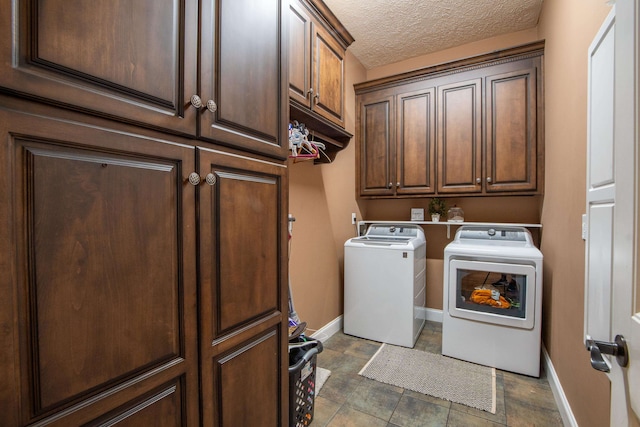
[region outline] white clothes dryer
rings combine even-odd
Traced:
[[[421,314],[426,298],[426,241],[422,228],[417,225],[407,225],[371,224],[364,236],[348,239],[344,246],[344,306],[343,327],[344,333],[376,341],[413,348],[426,320]]]
[[[530,231],[521,227],[509,227],[497,226],[462,226],[456,233],[455,240],[444,249],[444,273],[442,351],[444,355],[475,363],[536,377],[540,375],[542,283],[543,254],[534,246]]]

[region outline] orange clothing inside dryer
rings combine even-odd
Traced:
[[[510,303],[503,297],[497,292],[489,289],[475,289],[472,293],[470,298],[474,303],[488,305],[499,308],[504,308],[506,309],[510,307]],[[492,294],[493,291],[499,299],[496,300]]]

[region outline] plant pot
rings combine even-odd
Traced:
[[[432,223],[433,222],[439,222],[440,216],[439,214],[431,214]]]

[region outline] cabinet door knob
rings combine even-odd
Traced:
[[[479,184],[481,183],[481,178],[477,177],[479,178],[476,178],[476,183]]]
[[[491,183],[492,182],[492,178],[491,177],[487,177],[486,179],[487,183]]]
[[[198,109],[202,108],[203,105],[202,102],[201,98],[197,95],[195,95],[195,94],[191,96],[190,101],[192,106]]]
[[[308,97],[314,93],[314,92],[313,88],[309,88],[306,94],[307,98]]]
[[[212,100],[208,100],[206,104],[206,107],[210,112],[215,113],[217,110],[217,104]]]
[[[390,181],[387,188],[389,188],[389,189],[393,187],[392,181],[391,183]]]
[[[313,98],[314,99],[314,103],[317,104],[319,103],[320,94],[318,93],[316,93]]]
[[[199,174],[195,172],[190,173],[190,174],[188,178],[189,183],[195,186],[201,185],[201,184],[205,183],[212,186],[217,182],[217,177],[212,173],[207,174],[205,178],[205,181],[203,182]]]
[[[199,185],[201,181],[201,179],[198,173],[194,172],[191,172],[188,178],[189,183],[195,186]]]
[[[400,187],[400,182],[397,182],[396,185],[396,187]]]
[[[214,185],[218,179],[214,174],[210,173],[208,173],[204,178],[204,182],[200,176],[197,172],[191,172],[189,175],[189,184],[196,186],[206,183],[210,185]]]
[[[208,173],[205,178],[205,181],[208,185],[213,186],[217,181],[217,177],[212,173]]]

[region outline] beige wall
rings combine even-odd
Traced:
[[[355,100],[353,84],[423,67],[535,41],[545,38],[545,114],[546,124],[545,197],[471,198],[447,199],[463,208],[466,220],[477,221],[543,223],[541,246],[544,256],[543,340],[580,427],[608,425],[609,409],[609,385],[606,377],[590,368],[587,352],[582,343],[583,326],[584,244],[580,236],[580,217],[585,208],[585,184],[587,48],[609,10],[603,0],[546,0],[538,28],[480,41],[368,71],[364,70],[352,55],[347,55],[346,109],[348,130],[354,133]],[[290,212],[296,216],[290,268],[292,285],[297,312],[314,330],[342,315],[343,242],[356,233],[350,222],[351,211],[368,220],[409,220],[410,207],[426,207],[429,199],[391,200],[364,200],[355,197],[355,144],[354,140],[339,154],[333,164],[318,166],[306,163],[290,164]],[[449,240],[444,226],[425,226],[428,243],[427,307],[442,309],[442,250]]]
[[[573,411],[580,426],[608,426],[609,414],[609,383],[605,375],[597,372],[590,367],[588,353],[583,346],[584,294],[584,242],[581,238],[581,218],[586,206],[586,156],[588,47],[610,9],[603,0],[544,1],[543,11],[539,24],[539,35],[545,39],[546,183],[542,220],[543,224],[542,250],[545,257],[543,315],[543,339]]]
[[[412,70],[423,68],[429,66],[443,63],[493,51],[494,50],[507,48],[527,43],[538,40],[537,28],[531,29],[499,36],[477,41],[469,44],[444,50],[430,54],[413,58],[393,64],[383,66],[367,71],[367,80],[372,80]]]

